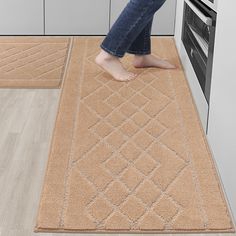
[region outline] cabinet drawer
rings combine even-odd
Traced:
[[[99,35],[106,34],[109,29],[109,6],[110,0],[45,0],[45,30],[46,34],[55,35],[90,35]]]
[[[155,14],[152,29],[152,35],[174,35],[175,12],[176,8],[176,0],[167,0],[164,4]],[[111,27],[112,25],[115,21],[119,15],[120,13],[129,1],[130,0],[111,0],[111,19],[110,23]]]
[[[41,35],[44,33],[43,24],[43,0],[0,0],[0,35]]]

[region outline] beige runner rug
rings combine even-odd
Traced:
[[[71,37],[26,36],[0,36],[0,88],[59,88],[63,78],[69,46],[70,40]]]
[[[114,80],[104,71],[94,63],[94,58],[100,50],[99,45],[104,37],[74,37],[67,74],[63,85],[57,117],[39,207],[35,231],[58,232],[134,232],[138,233],[213,232],[234,232],[234,228],[216,169],[187,83],[182,70],[175,47],[173,37],[152,37],[153,52],[177,63],[181,69],[171,70],[163,70],[155,68],[137,69],[132,68],[132,55],[128,54],[122,59],[128,69],[139,73],[138,79],[127,82],[118,82]]]

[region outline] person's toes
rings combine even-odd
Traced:
[[[116,78],[118,81],[129,81],[133,79],[137,76],[137,74],[131,73],[127,73],[127,74],[119,76]]]
[[[138,75],[135,73],[130,73],[129,75],[134,78],[135,77]]]
[[[135,73],[130,73],[129,76],[128,80],[131,80],[137,77],[139,75]]]

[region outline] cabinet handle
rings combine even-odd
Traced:
[[[193,57],[193,53],[194,51],[191,47],[190,53],[191,57]]]
[[[212,26],[212,20],[211,18],[204,15],[193,3],[188,0],[185,0],[186,3],[192,10],[205,24],[209,26]]]

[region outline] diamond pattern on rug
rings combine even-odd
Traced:
[[[28,36],[22,37],[6,37],[2,36],[0,40],[0,87],[60,87],[63,78],[66,61],[68,54],[69,46],[70,42],[68,37],[57,38],[49,37],[35,37],[33,38]]]
[[[204,136],[197,121],[197,114],[191,102],[184,76],[179,76],[180,71],[174,72],[153,68],[137,69],[132,67],[131,54],[122,59],[127,69],[139,73],[138,77],[126,83],[114,81],[111,76],[94,63],[94,59],[99,52],[99,48],[102,38],[75,38],[74,49],[72,53],[72,58],[80,57],[81,64],[74,62],[71,67],[76,77],[71,76],[67,78],[62,96],[62,106],[59,111],[60,116],[57,125],[61,124],[63,139],[57,146],[58,150],[55,155],[51,154],[47,172],[45,186],[39,212],[37,227],[38,231],[56,229],[59,231],[94,232],[204,232],[218,230],[232,231],[232,227],[226,206],[223,200],[213,166],[209,160],[212,158],[203,142]],[[154,45],[153,50],[155,54],[159,50],[171,58],[168,49],[172,50],[174,56],[177,57],[172,38],[162,39],[157,39],[158,49]],[[61,184],[57,184],[57,195],[52,190],[50,179],[53,174],[54,170]],[[51,210],[51,219],[47,219],[48,206]],[[214,187],[214,194],[208,192],[208,186]],[[211,198],[215,198],[217,208],[211,204]],[[58,200],[53,203],[49,198],[53,196]],[[56,166],[60,166],[60,172],[55,171]],[[68,105],[72,108],[63,112]],[[65,95],[70,102],[66,103]],[[62,145],[66,140],[68,145]],[[188,123],[191,116],[191,125]],[[192,135],[190,140],[189,131]]]

